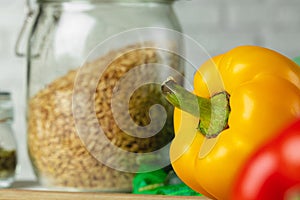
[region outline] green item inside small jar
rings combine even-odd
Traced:
[[[16,153],[16,151],[14,150],[5,150],[4,148],[0,147],[0,179],[5,179],[10,177],[14,175],[17,162]]]

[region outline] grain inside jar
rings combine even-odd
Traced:
[[[100,145],[101,141],[98,131],[97,126],[101,126],[107,138],[116,146],[130,152],[152,152],[170,142],[173,137],[173,131],[172,106],[164,100],[160,92],[160,86],[156,84],[148,84],[144,85],[133,92],[128,105],[130,117],[138,126],[145,127],[150,123],[149,110],[153,104],[163,105],[167,114],[167,120],[160,132],[152,137],[143,138],[143,132],[134,132],[138,137],[131,136],[121,130],[115,120],[111,107],[111,99],[116,85],[125,74],[136,66],[151,67],[150,63],[161,63],[167,55],[153,48],[142,48],[138,45],[133,45],[125,48],[113,51],[91,62],[87,63],[81,68],[74,70],[55,80],[31,98],[29,102],[28,133],[28,147],[35,171],[41,183],[47,186],[75,188],[86,190],[119,191],[130,191],[134,173],[121,172],[108,167],[97,160],[89,151],[99,151],[104,154],[111,150]],[[80,83],[79,90],[80,94],[89,96],[90,101],[76,105],[75,112],[80,113],[82,104],[86,112],[76,123],[86,123],[86,133],[81,133],[81,137],[86,134],[84,141],[78,136],[72,109],[72,104],[75,80]],[[168,64],[172,66],[178,65],[178,61],[175,56],[168,54]],[[140,79],[150,74],[137,73],[135,78]],[[101,77],[96,76],[95,72],[105,67]],[[159,72],[153,70],[151,76],[159,76]],[[127,118],[120,119],[122,124],[126,126]],[[91,90],[89,86],[97,84],[96,90]],[[90,120],[96,115],[97,120]],[[81,76],[77,76],[79,69]],[[116,98],[123,99],[122,95]],[[122,87],[128,87],[124,83]],[[128,86],[133,83],[127,82]]]

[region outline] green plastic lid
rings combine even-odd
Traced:
[[[300,67],[300,56],[297,57],[293,59]]]

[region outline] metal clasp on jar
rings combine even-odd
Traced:
[[[23,57],[26,55],[27,49],[27,40],[29,37],[30,32],[33,25],[34,20],[36,15],[36,11],[34,9],[30,0],[26,0],[26,4],[27,14],[17,39],[15,46],[15,54],[18,56]]]

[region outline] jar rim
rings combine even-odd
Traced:
[[[154,3],[172,3],[180,0],[133,0],[126,0],[128,1],[120,0],[37,0],[38,3],[57,3],[62,2],[60,3],[67,2],[95,2],[112,3],[147,3],[145,2]]]
[[[13,107],[12,103],[11,94],[10,92],[2,91],[0,91],[0,122],[8,120],[13,118]]]

